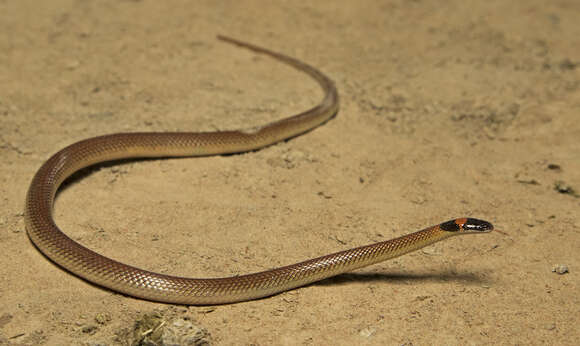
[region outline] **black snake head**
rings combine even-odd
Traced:
[[[491,232],[494,228],[491,223],[486,221],[473,218],[460,218],[452,220],[443,223],[439,225],[439,228],[444,231],[451,232],[457,232],[465,234],[472,233],[486,233]]]

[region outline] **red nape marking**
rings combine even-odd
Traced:
[[[458,218],[460,219],[456,219],[455,222],[459,227],[461,229],[463,229],[463,227],[467,221],[467,218]]]

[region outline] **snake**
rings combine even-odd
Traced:
[[[322,101],[311,109],[265,125],[242,130],[205,132],[133,132],[104,135],[81,140],[66,147],[50,157],[38,170],[31,181],[25,200],[25,225],[29,240],[50,260],[67,271],[94,284],[125,295],[156,302],[189,305],[211,305],[233,303],[267,297],[403,255],[456,235],[484,233],[493,231],[493,225],[487,221],[466,217],[451,220],[396,238],[330,254],[298,263],[254,273],[229,277],[209,278],[189,278],[156,273],[131,266],[101,255],[71,239],[56,224],[53,218],[54,200],[60,185],[74,173],[90,166],[124,159],[190,157],[231,154],[254,151],[308,132],[333,118],[339,110],[339,96],[333,81],[317,69],[299,60],[258,46],[225,36],[217,35],[219,40],[272,58],[308,75],[318,83],[324,93]]]

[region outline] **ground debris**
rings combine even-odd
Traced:
[[[175,346],[182,345],[193,346],[210,345],[210,333],[204,328],[194,324],[188,317],[166,318],[161,312],[155,312],[145,315],[140,319],[136,321],[133,331],[131,346]]]
[[[575,197],[580,197],[580,194],[579,194],[568,184],[562,181],[556,181],[554,184],[554,189],[558,192],[563,194],[567,194],[571,195]]]

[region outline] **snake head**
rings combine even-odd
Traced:
[[[486,233],[491,232],[494,228],[491,223],[486,221],[473,218],[460,218],[452,220],[443,223],[439,225],[439,228],[444,231],[451,232],[456,232],[464,234],[475,233]]]

